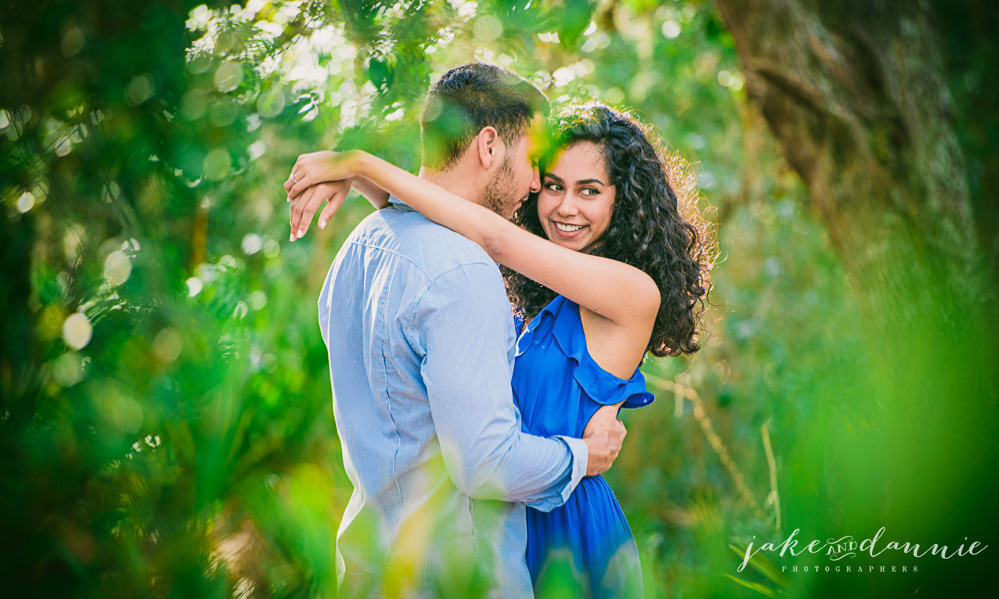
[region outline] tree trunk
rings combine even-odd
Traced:
[[[942,330],[955,330],[954,319],[976,321],[988,284],[970,208],[963,160],[954,130],[952,104],[943,71],[941,52],[927,6],[921,2],[836,2],[777,0],[717,0],[718,7],[734,39],[745,70],[747,93],[765,117],[790,165],[800,174],[842,260],[868,325],[878,324],[877,334],[896,334],[925,329],[927,314],[946,316],[937,323]]]

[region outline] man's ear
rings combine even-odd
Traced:
[[[505,146],[496,129],[488,125],[479,131],[475,141],[479,159],[484,169],[490,170],[494,164],[501,164],[505,150]]]

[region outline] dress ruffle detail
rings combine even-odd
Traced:
[[[622,379],[601,368],[588,353],[584,330],[573,322],[580,322],[578,305],[558,295],[532,320],[517,342],[517,356],[523,354],[536,340],[544,340],[550,331],[564,354],[573,361],[573,377],[588,396],[597,403],[611,405],[624,401],[623,408],[637,408],[646,406],[654,401],[654,396],[647,391],[644,377],[639,368],[629,380]]]

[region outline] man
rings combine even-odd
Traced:
[[[563,504],[582,476],[603,473],[616,456],[625,433],[613,407],[596,415],[581,439],[536,437],[522,432],[510,385],[515,352],[515,331],[500,272],[482,248],[390,198],[390,206],[368,217],[356,228],[336,256],[319,299],[319,321],[329,353],[335,419],[343,450],[344,467],[355,488],[338,531],[337,564],[342,596],[475,596],[532,597],[531,583],[525,562],[526,530],[524,504],[546,511]],[[430,89],[422,117],[423,165],[419,176],[509,218],[529,193],[540,188],[537,169],[530,160],[531,136],[547,109],[547,102],[539,90],[502,68],[471,63],[449,71]],[[304,193],[292,203],[292,230],[303,234],[323,195]]]

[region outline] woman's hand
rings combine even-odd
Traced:
[[[326,205],[319,218],[319,228],[324,228],[327,222],[343,204],[346,197],[351,187],[351,179],[343,179],[336,181],[319,183],[307,188],[294,199],[289,194],[290,206],[289,204],[291,230],[290,241],[303,237],[310,225],[313,217],[318,209],[325,201]]]
[[[349,191],[355,183],[376,208],[383,207],[387,202],[387,194],[362,179],[354,180],[366,153],[359,151],[336,152],[321,151],[299,156],[284,187],[290,204],[290,242],[302,237],[307,231],[315,213],[324,201],[326,205],[319,218],[319,227],[323,229],[328,221],[342,205]]]
[[[288,201],[294,201],[307,189],[319,183],[349,179],[358,174],[358,168],[365,152],[355,150],[343,152],[322,151],[300,155],[292,169],[291,174],[284,186],[288,194]]]
[[[611,405],[606,405],[597,410],[585,427],[582,439],[587,445],[588,453],[586,476],[594,476],[606,472],[617,458],[627,432],[621,420],[617,418],[618,412],[623,402]]]

